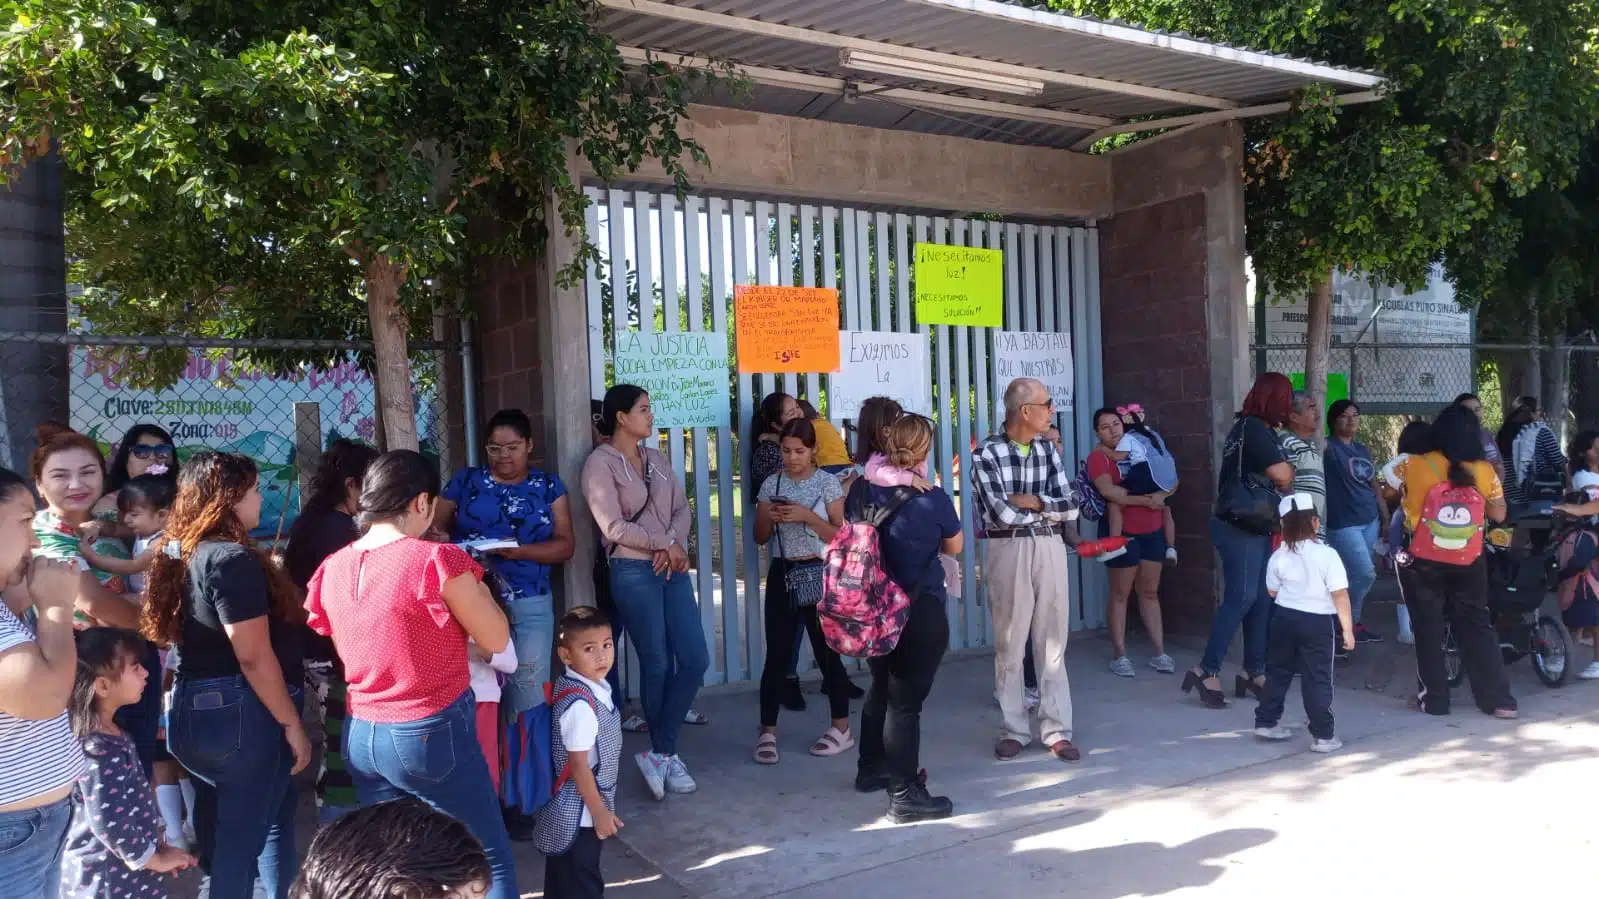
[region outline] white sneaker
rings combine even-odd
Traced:
[[[1599,660],[1584,668],[1578,675],[1580,679],[1590,680],[1599,679]]]
[[[1405,632],[1401,632],[1397,637],[1397,642],[1403,645],[1411,646],[1415,645],[1415,638],[1412,632],[1407,631]]]
[[[1291,739],[1293,735],[1292,731],[1281,725],[1277,725],[1272,727],[1255,727],[1254,734],[1257,738],[1270,741],[1285,741]]]
[[[1024,710],[1028,712],[1036,711],[1039,708],[1041,700],[1038,688],[1024,688]]]
[[[1310,750],[1313,752],[1325,754],[1335,752],[1343,747],[1342,742],[1336,738],[1329,739],[1315,739]]]
[[[1113,660],[1110,664],[1110,671],[1118,676],[1128,678],[1134,677],[1136,672],[1134,666],[1127,657],[1123,656]]]
[[[1167,674],[1175,673],[1176,668],[1174,658],[1164,653],[1151,659],[1149,664],[1152,669],[1160,673]]]
[[[658,801],[664,799],[666,792],[665,780],[668,763],[664,757],[657,755],[652,752],[642,752],[635,755],[635,760],[653,797]]]
[[[674,755],[665,759],[665,787],[667,791],[676,794],[688,794],[697,791],[697,784],[687,770],[686,766],[678,756]]]

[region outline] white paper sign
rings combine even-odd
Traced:
[[[931,382],[927,336],[917,333],[866,331],[840,331],[840,371],[832,375],[827,417],[834,420],[857,417],[862,403],[871,397],[884,396],[894,399],[907,411],[930,416],[932,411]]]
[[[1012,381],[1019,378],[1032,378],[1042,382],[1055,404],[1057,413],[1071,413],[1074,401],[1074,373],[1070,334],[1045,332],[994,331],[992,335],[991,355],[996,396],[996,423],[1005,421],[1004,392]]]

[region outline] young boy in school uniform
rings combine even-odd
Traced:
[[[534,834],[534,845],[547,856],[544,893],[547,899],[598,899],[605,893],[600,861],[602,841],[614,836],[623,824],[614,811],[622,744],[621,720],[606,679],[615,661],[611,624],[597,609],[582,606],[564,614],[557,627],[557,652],[567,672],[555,683],[555,700],[551,712],[556,722],[552,736],[554,769],[570,775],[538,816]]]

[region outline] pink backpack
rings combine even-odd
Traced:
[[[887,655],[897,644],[912,605],[912,597],[889,577],[884,567],[878,530],[916,492],[900,487],[891,501],[885,506],[867,505],[860,515],[853,515],[840,527],[824,553],[823,597],[817,607],[821,628],[828,645],[841,655],[856,658],[871,658]]]

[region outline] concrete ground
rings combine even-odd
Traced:
[[[749,760],[758,720],[753,692],[713,692],[697,703],[714,724],[685,728],[680,751],[702,787],[697,794],[652,801],[631,763],[625,763],[619,811],[627,827],[604,855],[608,894],[623,899],[698,897],[932,897],[1066,895],[1081,899],[1157,896],[1234,896],[1288,890],[1299,896],[1340,896],[1373,884],[1397,896],[1408,887],[1427,895],[1496,896],[1533,883],[1577,885],[1595,833],[1579,800],[1599,777],[1599,684],[1575,680],[1553,691],[1537,682],[1525,660],[1509,668],[1522,719],[1503,723],[1477,712],[1466,689],[1457,690],[1454,716],[1435,719],[1406,709],[1403,698],[1413,679],[1410,648],[1392,643],[1363,648],[1339,670],[1335,712],[1345,749],[1331,757],[1310,754],[1298,700],[1291,697],[1286,722],[1300,731],[1291,743],[1265,745],[1252,738],[1252,699],[1212,712],[1178,690],[1179,679],[1143,668],[1129,681],[1108,673],[1108,643],[1100,636],[1082,636],[1067,650],[1082,763],[1066,766],[1035,747],[1008,764],[991,757],[1000,714],[992,701],[992,657],[951,657],[940,671],[924,720],[923,759],[933,791],[953,797],[957,817],[914,827],[888,824],[885,797],[853,792],[854,753],[830,760],[813,759],[804,750],[826,724],[826,701],[812,693],[808,712],[785,714],[781,723],[782,764],[766,769]],[[523,896],[541,896],[542,860],[528,846],[517,846]],[[1182,667],[1196,661],[1197,644],[1172,648]],[[1373,610],[1383,632],[1393,634],[1391,605]],[[628,737],[629,753],[646,745],[641,737]]]

